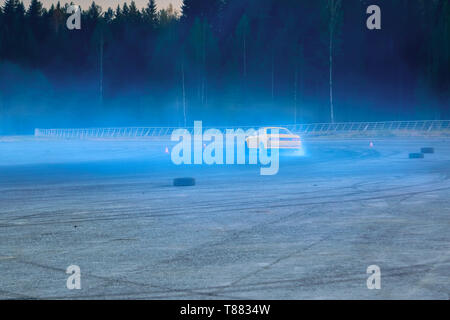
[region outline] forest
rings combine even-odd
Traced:
[[[58,3],[47,8],[37,0],[32,0],[28,7],[18,0],[2,0],[0,12],[0,134],[32,133],[34,127],[45,128],[132,126],[192,126],[194,120],[202,120],[206,126],[279,125],[293,123],[450,119],[450,0],[184,0],[180,11],[171,7],[157,8],[154,0],[149,0],[145,8],[138,8],[134,2],[124,2],[115,8],[102,8],[93,2],[81,12],[81,29],[69,30],[66,25],[68,3]],[[369,15],[365,12],[370,4],[381,7],[381,30],[370,30],[365,26]]]

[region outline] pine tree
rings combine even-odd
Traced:
[[[95,1],[94,3],[93,1],[87,12],[87,18],[92,21],[97,21],[101,15],[102,9],[100,6],[96,5]]]
[[[120,21],[122,17],[122,12],[120,6],[121,5],[117,5],[117,7],[114,13],[114,16],[116,21]]]
[[[125,19],[129,19],[129,15],[130,11],[128,6],[126,2],[123,4],[122,11],[122,15]]]
[[[26,13],[27,17],[32,20],[37,20],[42,14],[42,10],[43,8],[42,3],[37,0],[32,0],[28,9]]]
[[[143,9],[143,13],[144,21],[152,27],[155,28],[157,24],[157,14],[158,14],[156,5],[155,0],[149,0],[149,1],[147,4],[146,8]]]
[[[65,22],[65,12],[62,10],[60,2],[58,0],[56,7],[51,7],[52,10],[50,19],[50,23],[54,32],[58,33],[61,29]]]
[[[114,18],[115,13],[114,12],[110,7],[109,7],[105,13],[104,15],[104,19],[106,23],[111,23]]]
[[[0,29],[2,45],[4,50],[4,54],[9,58],[17,58],[24,56],[26,52],[24,45],[25,31],[24,20],[25,10],[23,4],[17,0],[6,0],[3,7],[3,25],[1,31]]]
[[[134,0],[130,2],[129,11],[128,21],[134,24],[136,24],[140,22],[141,16],[139,10],[137,9],[135,1]]]
[[[16,12],[19,2],[18,0],[6,0],[3,6],[3,13],[5,17],[11,16],[12,15]]]
[[[44,32],[42,29],[42,20],[43,8],[42,3],[37,0],[32,0],[28,9],[26,13],[26,37],[27,41],[26,46],[29,53],[29,57],[31,64],[36,64],[40,51],[39,44],[40,44],[38,40],[43,36]]]
[[[20,22],[21,24],[24,20],[25,15],[26,11],[23,2],[18,2],[16,11],[16,15]]]

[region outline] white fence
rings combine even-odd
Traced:
[[[379,122],[359,122],[329,123],[303,124],[274,126],[287,128],[293,132],[298,133],[304,136],[316,136],[340,134],[381,134],[390,132],[397,133],[435,133],[445,131],[450,133],[450,120],[432,120],[428,121],[401,121]],[[170,136],[177,127],[130,127],[126,128],[107,128],[51,129],[35,129],[35,136],[40,137],[75,138],[128,138],[151,137],[161,137]],[[253,127],[239,127],[245,130],[251,128],[257,129],[258,125]],[[217,129],[224,130],[232,127],[214,127]],[[185,128],[193,133],[194,127]],[[203,129],[208,129],[208,126]]]

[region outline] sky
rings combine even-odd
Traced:
[[[109,7],[115,9],[120,2],[121,7],[125,1],[130,4],[131,0],[94,0],[95,3],[101,6],[104,11]],[[182,0],[155,0],[159,10],[160,9],[165,8],[171,3],[176,10],[180,11]],[[93,0],[60,0],[61,4],[68,3],[72,2],[81,6],[82,9],[87,9]],[[44,7],[49,7],[53,3],[57,4],[58,0],[40,0],[44,5]],[[148,1],[149,0],[134,0],[138,8],[145,7]],[[27,9],[31,0],[23,0],[25,6]],[[0,5],[1,3],[3,6],[4,0],[0,0]]]

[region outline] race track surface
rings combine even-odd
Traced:
[[[450,140],[413,138],[374,140],[374,148],[369,148],[369,140],[306,140],[307,153],[305,157],[287,156],[282,158],[279,173],[274,176],[261,176],[259,166],[174,166],[164,151],[167,144],[162,141],[102,141],[50,140],[18,137],[0,139],[0,299],[294,299],[450,299]],[[81,268],[81,290],[68,290],[66,268],[74,264]],[[381,269],[381,290],[368,290],[366,268],[377,264]],[[195,187],[172,187],[172,179],[185,176],[197,178]],[[437,150],[423,159],[409,160],[408,154],[429,146]]]

